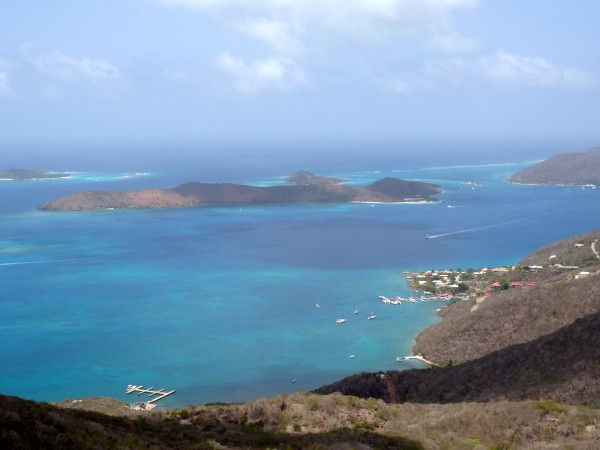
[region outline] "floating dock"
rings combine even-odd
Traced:
[[[126,390],[126,394],[137,393],[139,397],[139,395],[146,394],[150,397],[157,396],[149,400],[139,403],[135,403],[132,405],[132,409],[147,410],[151,410],[156,406],[154,403],[176,392],[176,390],[166,391],[162,388],[154,391],[154,387],[144,388],[141,384],[140,386],[132,385],[128,385]]]

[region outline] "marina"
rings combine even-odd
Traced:
[[[390,297],[390,298],[380,295],[379,298],[383,303],[388,304],[399,305],[404,302],[405,303],[413,303],[430,301],[439,300],[443,300],[447,301],[453,298],[462,298],[465,296],[458,295],[454,296],[444,293],[440,294],[427,296],[415,297],[410,297],[406,298],[400,297]]]
[[[147,401],[133,403],[131,406],[132,409],[141,410],[151,410],[156,407],[155,403],[164,398],[176,392],[176,390],[166,391],[162,388],[154,391],[154,387],[144,388],[142,385],[138,386],[129,384],[126,390],[126,394],[137,393],[138,396],[144,394],[148,394],[148,397],[157,396]]]

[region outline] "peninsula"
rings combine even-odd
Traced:
[[[514,183],[525,184],[566,185],[596,185],[600,183],[600,147],[595,147],[585,152],[563,153],[517,172],[512,175],[510,181]]]
[[[21,180],[36,179],[59,178],[66,178],[71,175],[67,173],[59,173],[44,169],[20,169],[12,168],[10,169],[0,169],[0,179],[7,180]]]
[[[169,189],[150,189],[126,191],[85,191],[52,201],[41,206],[42,210],[76,211],[91,210],[153,208],[208,206],[235,206],[259,204],[324,203],[400,203],[437,201],[430,196],[441,192],[441,187],[435,184],[390,178],[384,178],[364,187],[346,185],[344,180],[318,176],[305,172],[297,172],[288,179],[288,184],[263,187],[226,183],[215,184],[191,182]]]

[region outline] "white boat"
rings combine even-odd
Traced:
[[[376,317],[376,315],[370,315],[367,317],[369,321],[370,320],[377,318]]]
[[[354,309],[354,314],[358,314],[359,312],[359,311],[357,308],[355,311]]]
[[[344,318],[339,318],[341,319],[337,319],[336,322],[336,323],[341,324],[346,322],[347,320]]]
[[[397,356],[396,359],[397,362],[402,362],[408,359],[407,357],[403,357]]]

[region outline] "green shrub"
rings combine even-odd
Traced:
[[[481,444],[481,443],[480,439],[476,438],[469,438],[465,440],[465,444],[469,445],[473,447],[480,446]]]
[[[555,412],[560,413],[564,411],[564,408],[552,401],[535,401],[534,403],[534,407],[541,410],[545,413]]]

